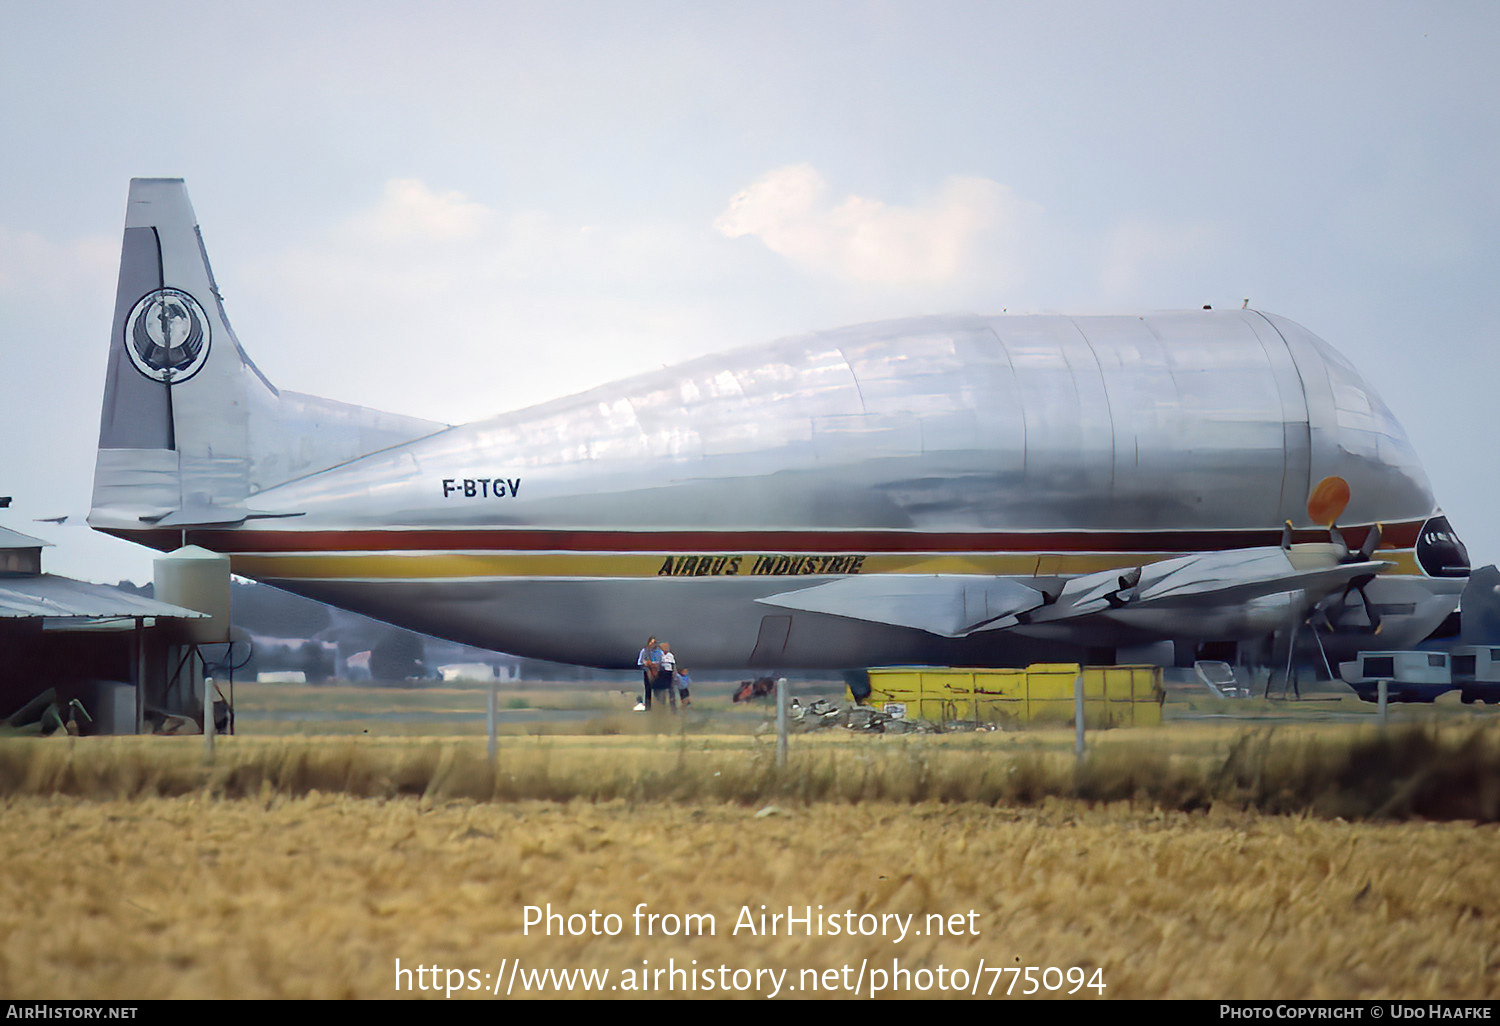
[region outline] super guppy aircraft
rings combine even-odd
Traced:
[[[464,426],[447,426],[276,389],[245,355],[227,320],[185,187],[178,178],[131,181],[90,520],[93,527],[164,550],[191,543],[229,554],[235,573],[440,637],[528,656],[605,667],[630,667],[647,635],[671,635],[699,667],[857,668],[897,663],[1005,666],[1052,659],[1112,662],[1120,650],[1171,640],[1180,647],[1320,644],[1331,658],[1422,641],[1457,607],[1468,556],[1436,506],[1423,470],[1393,415],[1340,354],[1294,322],[1250,309],[1114,316],[934,316],[819,332],[686,363]]]

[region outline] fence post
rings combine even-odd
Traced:
[[[1085,715],[1084,686],[1082,668],[1075,678],[1075,756],[1081,762],[1084,756],[1085,748]]]
[[[487,733],[488,737],[487,754],[489,761],[493,764],[497,756],[497,694],[498,684],[492,681],[487,690]]]
[[[785,678],[779,678],[776,684],[777,764],[779,771],[786,767],[788,745],[787,682]]]
[[[201,678],[203,683],[204,751],[205,762],[213,763],[216,727],[213,694],[214,682],[205,672]],[[196,645],[191,648],[189,659],[192,664],[200,657]]]

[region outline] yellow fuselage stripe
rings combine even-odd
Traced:
[[[1003,576],[1064,576],[1135,567],[1184,555],[1180,553],[852,553],[847,555],[767,553],[665,554],[655,553],[490,552],[405,551],[399,552],[230,554],[233,573],[257,579],[308,580],[454,580],[466,578],[523,578],[784,577],[851,574],[969,574]],[[1422,575],[1412,550],[1381,550],[1375,558],[1397,564],[1389,574]]]

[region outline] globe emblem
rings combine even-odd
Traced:
[[[147,295],[136,303],[127,320],[126,350],[138,370],[154,380],[168,383],[186,380],[200,369],[208,356],[210,336],[207,318],[198,302],[189,293],[173,288],[162,288]]]

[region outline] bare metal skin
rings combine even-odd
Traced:
[[[1295,323],[1253,310],[1106,316],[931,317],[818,332],[694,361],[465,426],[447,426],[275,389],[251,363],[228,327],[181,180],[132,181],[90,524],[165,549],[189,541],[231,554],[235,572],[429,633],[525,655],[603,666],[632,667],[641,639],[662,626],[692,639],[694,667],[860,667],[900,662],[1013,665],[1165,641],[1266,643],[1321,624],[1319,639],[1336,654],[1419,642],[1455,608],[1467,567],[1460,542],[1432,555],[1446,533],[1423,470],[1392,414],[1339,353]]]

